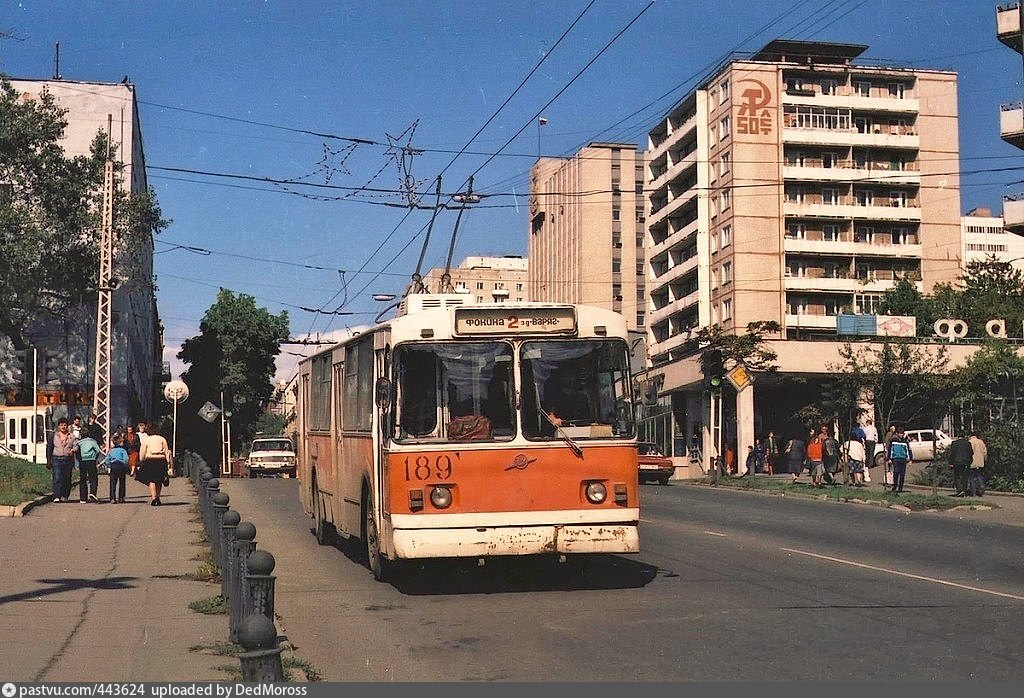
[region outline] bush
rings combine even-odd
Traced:
[[[987,430],[979,436],[986,442],[988,453],[988,460],[985,467],[987,479],[992,481],[1001,480],[1012,481],[1024,479],[1024,441],[1021,437],[1021,430],[1019,425],[1012,422],[991,422]]]

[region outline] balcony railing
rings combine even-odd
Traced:
[[[1021,13],[1020,2],[997,7],[996,13],[997,35],[998,40],[1010,48],[1020,53],[1022,49],[1021,40]]]
[[[1014,103],[1000,105],[1000,132],[1003,140],[1019,148],[1024,148],[1024,105],[1021,101]]]

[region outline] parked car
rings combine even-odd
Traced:
[[[930,461],[933,457],[940,459],[944,457],[945,450],[954,440],[941,429],[923,429],[905,430],[905,435],[910,446],[911,456],[911,461]],[[874,464],[877,466],[884,465],[886,458],[884,443],[880,442],[875,447]]]
[[[296,456],[290,439],[283,436],[274,437],[258,437],[253,440],[246,461],[246,466],[250,479],[262,476],[273,476],[294,477],[296,469]]]
[[[639,482],[645,482],[654,481],[666,486],[669,480],[674,473],[674,466],[671,459],[663,454],[657,445],[652,442],[638,442]]]

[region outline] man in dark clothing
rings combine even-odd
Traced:
[[[973,449],[969,440],[961,436],[952,441],[947,451],[947,459],[953,470],[954,497],[965,497],[967,493],[968,469],[971,464],[973,456]]]
[[[897,493],[903,493],[907,465],[911,458],[911,452],[909,442],[905,435],[905,429],[897,426],[896,434],[889,443],[887,455],[888,460],[892,467],[893,479],[892,492]]]
[[[785,450],[785,454],[788,460],[789,471],[792,476],[792,482],[796,483],[800,474],[805,466],[806,454],[806,447],[804,441],[798,438],[794,438],[789,441]]]
[[[822,436],[824,437],[822,455],[825,482],[830,485],[835,484],[835,476],[839,469],[840,455],[840,444],[830,433],[823,429]]]

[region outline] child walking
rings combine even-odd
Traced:
[[[124,446],[124,439],[115,436],[114,446],[105,457],[103,463],[107,464],[109,469],[109,503],[125,503],[126,477],[129,471],[129,455]]]

